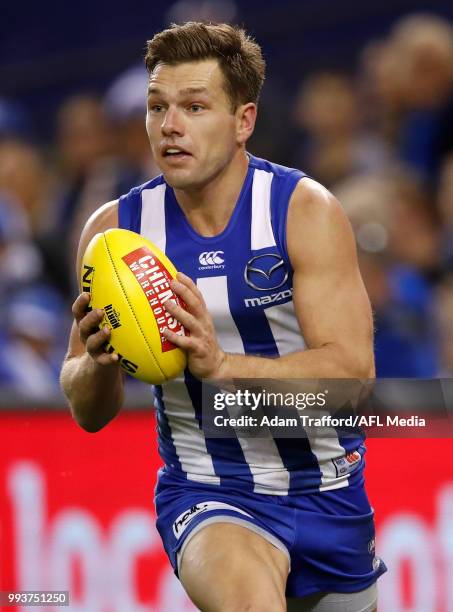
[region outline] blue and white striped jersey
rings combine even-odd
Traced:
[[[305,348],[304,340],[296,319],[292,298],[292,271],[286,247],[286,220],[289,201],[298,181],[306,175],[302,173],[249,155],[249,169],[236,205],[228,224],[221,234],[211,237],[201,236],[192,228],[178,204],[173,190],[161,176],[132,190],[119,200],[119,227],[140,233],[164,251],[177,268],[193,279],[202,293],[213,319],[219,343],[223,350],[232,353],[276,357]],[[259,438],[207,439],[201,427],[201,384],[187,369],[183,375],[155,389],[158,418],[159,449],[167,469],[191,481],[249,490],[259,493],[286,495],[347,487],[350,479],[362,477],[363,438],[321,437],[295,439]],[[359,449],[361,459],[352,461],[353,470],[339,470],[339,460],[355,449]]]

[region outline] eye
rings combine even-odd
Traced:
[[[200,104],[191,104],[189,108],[192,113],[197,113],[203,110],[205,108]]]
[[[159,104],[151,104],[149,107],[149,111],[153,113],[158,113],[162,112],[163,108],[163,106]]]

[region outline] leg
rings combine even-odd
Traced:
[[[274,546],[261,536],[244,527],[231,523],[216,523],[208,525],[195,534],[185,548],[180,564],[180,579],[189,596],[197,607],[203,612],[243,612],[247,611],[260,612],[286,612],[285,588],[289,567],[288,559],[284,552]]]
[[[377,584],[374,583],[367,588],[361,591],[353,593],[320,593],[300,598],[291,598],[287,600],[287,612],[377,612]]]

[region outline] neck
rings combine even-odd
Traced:
[[[228,223],[240,194],[248,169],[248,158],[245,150],[241,149],[235,155],[231,161],[212,179],[205,185],[189,190],[174,190],[178,202],[192,227],[200,234],[207,237],[216,235],[222,232]]]

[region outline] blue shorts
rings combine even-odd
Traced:
[[[218,486],[189,481],[164,469],[160,473],[156,491],[157,528],[163,541],[164,547],[177,576],[178,573],[178,553],[193,534],[210,523],[229,521],[242,525],[260,534],[288,555],[290,562],[290,571],[287,582],[286,597],[302,597],[319,592],[354,592],[363,590],[375,582],[387,569],[382,560],[375,556],[375,534],[373,513],[361,480],[345,488],[296,496],[275,496],[222,488]]]

